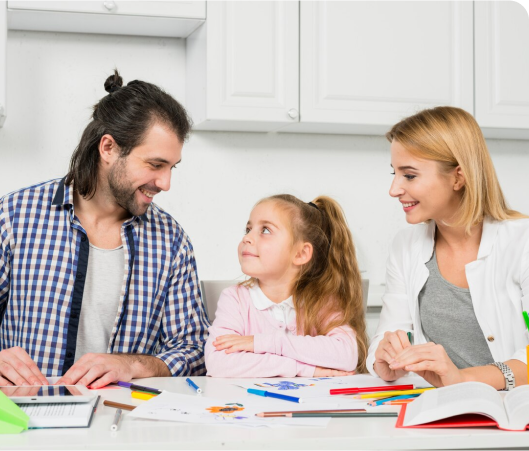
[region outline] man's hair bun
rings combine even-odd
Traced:
[[[123,80],[116,68],[115,70],[114,68],[114,74],[108,77],[105,82],[104,86],[105,90],[109,93],[113,93],[119,89],[123,86]]]

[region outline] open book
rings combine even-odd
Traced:
[[[396,426],[404,428],[409,427],[425,428],[494,426],[505,430],[522,431],[529,427],[529,385],[520,386],[509,392],[504,397],[490,385],[479,382],[466,382],[425,392],[414,401],[402,407]]]
[[[64,428],[89,427],[94,412],[97,406],[100,396],[96,396],[92,401],[84,403],[61,403],[29,404],[17,404],[29,417],[28,428]]]

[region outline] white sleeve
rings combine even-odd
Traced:
[[[375,360],[375,352],[386,331],[392,331],[399,330],[409,331],[413,330],[413,322],[408,303],[408,291],[410,288],[406,286],[406,281],[402,271],[403,267],[403,258],[404,252],[409,252],[409,249],[404,251],[403,234],[399,234],[395,238],[392,244],[386,267],[386,289],[382,299],[382,308],[378,326],[369,348],[366,364],[368,370],[373,376],[378,377],[373,368]]]

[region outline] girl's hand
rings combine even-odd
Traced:
[[[315,370],[313,377],[331,377],[350,376],[355,374],[355,371],[350,371],[350,372],[332,369],[320,367],[316,367]]]
[[[438,344],[430,343],[406,348],[393,359],[389,364],[390,369],[397,372],[402,370],[415,372],[436,387],[440,387],[466,381],[463,372],[456,367],[447,354],[443,346]]]
[[[408,338],[407,333],[401,330],[398,330],[394,332],[386,332],[375,353],[375,357],[374,370],[381,378],[387,381],[393,381],[403,376],[408,372],[406,370],[390,367],[390,363],[396,359],[394,358],[406,349],[412,346]]]
[[[254,336],[242,336],[234,334],[218,336],[212,344],[214,345],[217,351],[225,350],[226,354],[244,351],[249,352],[254,352]]]

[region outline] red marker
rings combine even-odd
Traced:
[[[407,385],[379,386],[377,387],[357,387],[338,389],[330,389],[330,395],[338,395],[351,394],[368,393],[385,391],[392,390],[390,391],[397,390],[411,390],[415,388],[412,383]]]

